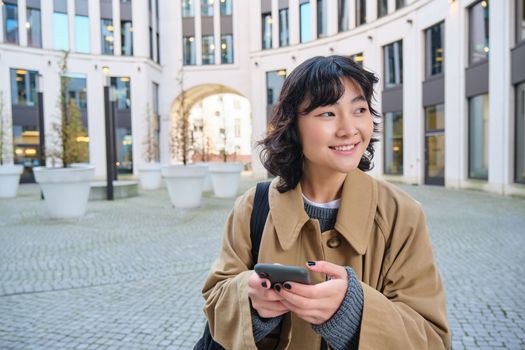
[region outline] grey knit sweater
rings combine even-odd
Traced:
[[[348,289],[341,305],[334,315],[327,321],[320,325],[312,325],[312,329],[322,337],[330,346],[333,350],[346,349],[357,349],[359,342],[359,335],[362,315],[363,303],[363,290],[353,270],[347,266],[346,268],[348,279]],[[338,209],[330,209],[314,206],[305,202],[304,206],[306,211],[310,218],[318,220],[322,232],[333,229],[335,225]],[[272,318],[264,319],[258,316],[257,312],[252,307],[252,322],[255,341],[258,342],[264,338],[278,326],[282,320],[283,316]]]

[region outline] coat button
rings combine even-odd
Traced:
[[[341,244],[341,239],[338,237],[331,237],[327,242],[328,247],[333,248],[338,248]]]

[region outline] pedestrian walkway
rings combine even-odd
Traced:
[[[0,349],[189,349],[201,334],[204,323],[200,291],[208,269],[220,249],[223,224],[234,203],[234,199],[218,199],[206,194],[199,210],[180,210],[171,207],[166,190],[140,193],[138,197],[119,200],[89,202],[87,215],[83,219],[61,221],[49,220],[37,187],[33,185],[22,185],[18,198],[0,201]],[[438,187],[402,185],[403,189],[420,201],[425,209],[437,261],[445,282],[454,349],[525,349],[525,199],[504,197],[482,192],[448,190]],[[244,177],[241,187],[242,192],[256,182]]]

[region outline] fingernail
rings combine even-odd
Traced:
[[[274,288],[277,292],[280,292],[281,288],[281,286],[279,285],[275,285]]]
[[[283,284],[284,288],[285,288],[290,290],[292,287],[289,283],[285,283]]]
[[[316,262],[314,261],[309,261],[307,262],[308,266],[315,266],[316,264]]]
[[[267,283],[266,282],[262,282],[262,284],[261,284],[263,288],[267,288]]]

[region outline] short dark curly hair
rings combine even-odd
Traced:
[[[334,104],[341,98],[345,91],[342,78],[349,78],[361,88],[373,118],[373,126],[374,134],[368,146],[359,163],[358,168],[364,171],[372,170],[373,166],[374,149],[373,144],[378,141],[380,116],[372,106],[372,101],[374,94],[374,85],[379,81],[375,74],[366,70],[349,58],[337,55],[327,57],[319,56],[308,59],[293,70],[285,80],[281,91],[278,103],[273,111],[267,135],[264,139],[258,142],[258,146],[262,146],[260,157],[263,165],[269,173],[280,178],[277,188],[281,193],[285,192],[296,187],[303,174],[303,153],[298,130],[298,117],[311,111],[320,106],[325,106]]]

